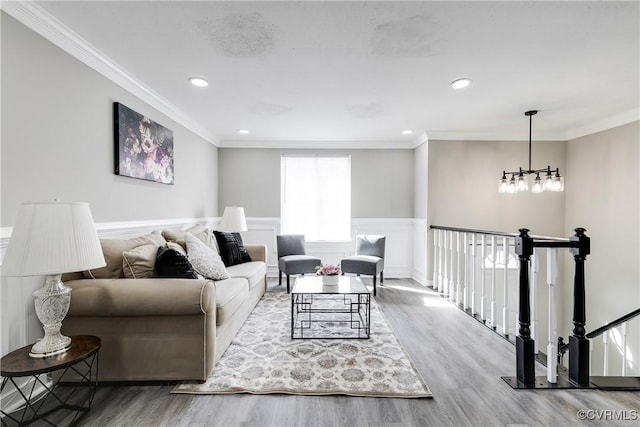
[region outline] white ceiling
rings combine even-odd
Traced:
[[[144,90],[163,111],[173,110],[172,116],[219,146],[384,146],[411,147],[423,141],[425,133],[430,139],[482,139],[527,140],[529,120],[522,114],[529,109],[541,110],[533,120],[533,138],[564,140],[640,119],[640,3],[636,1],[563,2],[395,1],[320,2],[114,1],[49,1],[3,8],[20,19],[21,14],[11,12],[25,7],[40,18],[29,26],[52,26],[63,35],[126,77],[128,82]],[[474,83],[465,90],[453,90],[448,83],[460,77],[470,77]],[[211,83],[205,90],[191,86],[187,80],[191,76],[205,77]],[[238,135],[238,129],[249,129],[249,135]],[[400,135],[404,129],[413,129],[413,135]]]

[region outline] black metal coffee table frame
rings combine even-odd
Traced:
[[[354,277],[341,277],[340,285],[332,287],[321,286],[321,278],[307,276],[298,278],[291,294],[291,339],[370,339],[370,309],[371,297],[369,292],[359,279]],[[348,323],[350,329],[353,333],[334,336],[309,334],[313,323]]]

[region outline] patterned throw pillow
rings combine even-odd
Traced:
[[[216,252],[190,233],[185,233],[185,240],[187,247],[188,260],[193,266],[197,273],[201,274],[205,277],[214,280],[222,280],[227,279],[230,277],[220,256]]]
[[[240,233],[229,233],[217,231],[213,231],[215,236],[221,256],[225,266],[230,266],[252,261],[244,245]]]
[[[158,277],[165,278],[174,278],[197,279],[198,277],[196,272],[186,256],[182,254],[177,250],[169,247],[159,247],[157,251],[155,266],[155,271]]]

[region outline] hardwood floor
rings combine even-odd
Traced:
[[[384,286],[379,286],[376,298],[393,330],[423,376],[435,396],[431,399],[362,398],[338,396],[250,395],[170,395],[173,384],[155,385],[101,386],[96,394],[91,411],[80,425],[90,426],[515,426],[640,425],[640,392],[604,392],[596,390],[513,390],[500,377],[515,375],[515,347],[434,293],[410,280],[386,278]],[[269,292],[286,292],[286,286],[278,287],[275,279],[269,281]],[[583,421],[577,413],[585,410],[592,421]],[[538,375],[546,375],[541,365]]]

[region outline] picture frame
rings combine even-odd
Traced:
[[[113,106],[114,114],[114,148],[115,174],[128,177],[156,182],[164,184],[173,185],[175,180],[174,171],[174,161],[173,132],[160,124],[118,102],[114,102]]]

